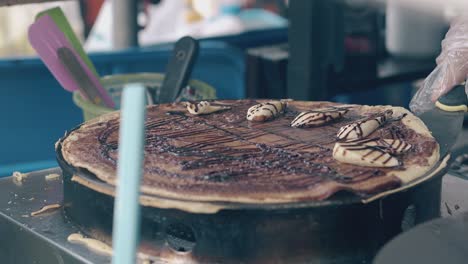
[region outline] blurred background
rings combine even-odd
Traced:
[[[83,113],[73,100],[71,94],[63,90],[30,46],[27,36],[28,29],[37,12],[60,5],[101,76],[129,73],[164,73],[173,43],[183,36],[189,35],[199,40],[201,49],[192,76],[216,89],[216,97],[221,99],[256,98],[291,98],[301,100],[328,100],[346,103],[399,105],[407,107],[412,95],[422,81],[435,67],[435,59],[440,51],[441,42],[453,17],[468,12],[467,0],[414,0],[410,1],[398,0],[309,0],[132,0],[122,1],[100,0],[74,0],[6,7],[0,7],[0,113],[2,122],[0,158],[0,176],[7,175],[14,170],[32,170],[55,166],[54,142],[66,131],[83,122]],[[131,5],[129,10],[113,5],[124,2]],[[125,22],[134,19],[134,24]]]
[[[283,27],[287,27],[287,21],[284,17],[283,9],[287,2],[272,0],[228,0],[175,0],[171,1],[151,0],[137,0],[139,45],[144,46],[172,42],[185,35],[189,35],[199,38],[238,34],[254,30]],[[74,30],[82,39],[89,51],[112,50],[112,24],[113,20],[112,1],[107,0],[78,0],[76,1],[60,1],[49,3],[33,4],[0,8],[0,34],[2,38],[0,42],[0,53],[2,57],[22,56],[35,54],[27,39],[27,29],[33,21],[37,12],[51,7],[60,6],[70,21]]]

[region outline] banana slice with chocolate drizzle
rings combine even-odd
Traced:
[[[311,127],[315,126],[319,126],[336,120],[341,118],[345,114],[350,110],[348,108],[331,107],[325,108],[302,112],[297,116],[295,118],[291,123],[291,127],[302,128]]]
[[[361,139],[369,135],[392,118],[393,112],[392,110],[387,110],[382,113],[377,114],[370,117],[345,126],[341,127],[337,134],[338,139],[343,140],[354,140]]]
[[[283,113],[286,108],[286,104],[287,105],[285,101],[270,101],[270,102],[258,104],[253,106],[248,109],[247,114],[247,120],[252,121],[262,122],[275,118],[281,114]]]
[[[212,105],[210,102],[206,101],[201,101],[198,103],[186,102],[186,104],[188,112],[194,115],[199,115],[208,114],[216,112],[225,110],[230,109],[230,107],[224,106]]]
[[[337,142],[334,147],[333,152],[333,157],[339,162],[362,166],[371,167],[395,167],[401,165],[401,161],[392,155],[383,148],[377,146],[373,146],[361,144],[351,143],[345,143]]]
[[[340,162],[371,167],[394,167],[402,164],[396,156],[396,155],[400,155],[410,150],[412,145],[398,139],[385,139],[375,138],[373,139],[368,139],[355,141],[341,142],[336,142],[333,152],[333,157]]]

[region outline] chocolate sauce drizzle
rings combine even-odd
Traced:
[[[253,101],[243,101],[243,103],[229,111],[223,112],[214,116],[192,116],[183,111],[163,111],[157,108],[149,108],[145,125],[146,132],[145,141],[146,162],[155,161],[170,165],[177,170],[164,169],[164,166],[154,166],[154,162],[144,168],[144,173],[159,175],[154,180],[144,179],[155,185],[174,185],[169,188],[186,188],[201,191],[225,184],[239,182],[244,190],[256,190],[261,186],[267,186],[270,191],[292,190],[310,188],[320,183],[333,181],[338,183],[357,184],[375,176],[383,175],[384,170],[373,168],[362,168],[350,165],[340,165],[340,170],[336,169],[336,163],[333,159],[331,146],[337,138],[329,136],[330,141],[320,138],[321,143],[317,144],[293,135],[289,135],[290,124],[286,117],[269,123],[253,123],[245,120],[246,110],[252,105]],[[103,160],[116,166],[118,146],[118,120],[111,120],[99,125],[106,128],[98,130],[99,152]],[[406,136],[405,132],[391,126],[388,133],[399,139]],[[285,114],[289,117],[298,112],[288,108]],[[336,127],[324,127],[322,131],[335,130],[329,135],[334,135]],[[276,127],[277,122],[283,122],[285,128]],[[265,139],[279,138],[277,141],[262,141]],[[378,149],[378,147],[365,146],[366,149]],[[211,187],[205,187],[205,183],[212,183]],[[273,111],[279,112],[275,105]],[[157,179],[168,179],[161,182]],[[176,183],[170,183],[173,178]],[[238,119],[236,115],[243,116]],[[298,133],[305,132],[294,130]]]
[[[247,114],[247,118],[249,118],[257,114],[261,111],[265,111],[269,112],[269,116],[266,117],[266,119],[269,119],[277,117],[280,113],[284,112],[285,107],[285,103],[283,102],[279,102],[280,106],[280,110],[274,103],[270,102],[265,102],[267,103],[263,103],[255,105],[248,109]]]
[[[355,132],[358,139],[365,137],[364,132],[362,128],[363,124],[369,122],[376,122],[377,124],[376,129],[381,126],[385,124],[388,121],[393,119],[390,118],[393,112],[394,111],[388,110],[386,110],[386,111],[382,113],[378,113],[371,116],[358,121],[348,125],[341,128],[337,135],[338,138],[342,139],[346,139],[350,136],[352,132]],[[372,133],[373,131],[369,132]]]
[[[330,107],[325,109],[310,110],[305,112],[300,113],[291,123],[291,126],[300,128],[310,126],[316,126],[331,122],[339,119],[350,110],[347,108]],[[314,125],[312,122],[318,123]]]
[[[287,138],[289,143],[277,145],[258,144],[251,140],[270,134],[272,132],[259,129],[250,129],[240,126],[237,131],[222,127],[223,123],[217,124],[209,123],[202,117],[187,116],[179,112],[168,112],[167,115],[149,119],[146,122],[145,150],[147,154],[181,157],[188,157],[187,161],[183,159],[177,161],[177,165],[181,168],[181,173],[170,173],[159,168],[153,168],[145,167],[145,172],[179,178],[184,177],[184,171],[190,171],[199,169],[226,168],[219,171],[208,171],[205,175],[194,177],[195,180],[222,182],[233,180],[242,175],[259,175],[268,171],[276,170],[279,174],[302,175],[315,175],[309,179],[308,184],[322,180],[350,181],[350,178],[341,175],[327,164],[315,161],[330,154],[331,149],[320,145],[297,141]],[[116,153],[118,149],[118,141],[115,135],[118,131],[118,125],[114,122],[108,122],[106,129],[102,130],[98,136],[102,158],[116,164]],[[300,151],[314,147],[320,149],[318,152],[310,153]],[[176,146],[170,142],[174,140],[187,143],[182,145]],[[229,143],[242,142],[238,147],[229,147]],[[178,129],[178,125],[185,127],[190,127],[190,129]]]
[[[387,164],[391,160],[394,158],[393,155],[390,155],[391,151],[389,151],[389,148],[382,146],[377,145],[375,146],[370,145],[366,145],[362,143],[354,143],[346,144],[340,143],[342,146],[346,148],[346,151],[342,153],[345,157],[347,151],[360,151],[369,150],[362,157],[363,160],[377,152],[379,154],[371,160],[371,162],[375,162],[379,161],[383,164]],[[401,162],[399,160],[400,164],[401,166]],[[381,160],[381,159],[385,159],[386,160]]]

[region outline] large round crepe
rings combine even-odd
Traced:
[[[353,105],[350,111],[341,119],[323,126],[308,128],[294,128],[290,126],[291,120],[301,111],[340,105],[328,102],[290,101],[284,114],[275,119],[261,123],[246,120],[247,109],[263,100],[240,100],[236,101],[217,101],[212,103],[230,106],[230,110],[199,116],[189,114],[182,103],[147,107],[144,173],[141,188],[142,193],[170,198],[186,199],[196,201],[215,201],[257,203],[276,203],[298,201],[314,201],[326,199],[340,190],[347,190],[363,196],[373,195],[396,188],[419,177],[428,171],[439,160],[439,146],[421,121],[404,108],[387,106],[365,106]],[[403,119],[387,123],[370,136],[387,138],[396,135],[414,147],[401,157],[402,166],[391,168],[372,168],[341,163],[333,159],[332,150],[340,127],[370,115],[381,112],[391,108],[396,116],[406,115]],[[68,135],[62,145],[63,158],[72,166],[86,169],[99,179],[112,185],[116,185],[116,170],[118,147],[119,113],[115,112],[86,123]]]

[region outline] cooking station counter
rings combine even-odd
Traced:
[[[62,203],[63,199],[61,171],[58,167],[26,174],[21,181],[11,177],[0,179],[0,232],[2,236],[0,244],[0,255],[3,263],[83,263],[110,263],[110,258],[90,252],[86,247],[68,242],[67,238],[70,234],[79,232],[78,228],[65,217],[62,210],[58,209],[49,211],[32,217],[31,213],[36,212],[45,206]],[[46,175],[58,174],[60,178],[46,180]]]
[[[63,211],[59,209],[54,209],[34,216],[30,214],[48,205],[61,204],[63,200],[61,170],[56,168],[29,173],[21,181],[15,180],[15,177],[11,177],[0,179],[0,232],[2,236],[0,244],[0,253],[3,263],[71,263],[110,263],[110,258],[96,253],[82,245],[69,243],[66,238],[71,234],[79,232],[78,228],[64,216]],[[459,214],[468,209],[468,194],[466,190],[468,186],[468,181],[447,174],[443,179],[441,212],[443,217]],[[47,175],[59,174],[56,178]]]

